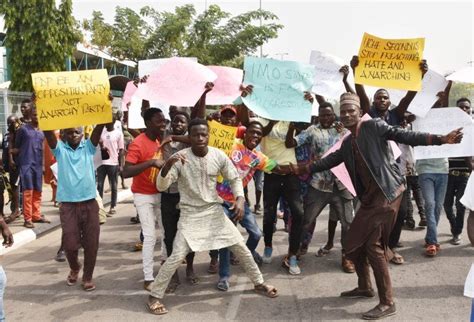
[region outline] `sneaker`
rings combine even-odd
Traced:
[[[272,248],[270,247],[265,247],[264,250],[264,254],[262,259],[263,263],[267,264],[271,263],[272,259]]]
[[[451,241],[450,241],[452,245],[460,245],[461,243],[461,239],[459,235],[453,235],[453,237]]]
[[[230,287],[229,283],[227,279],[221,279],[217,284],[217,289],[221,291],[228,291],[229,287]]]
[[[54,259],[56,260],[54,261],[60,262],[64,262],[66,261],[66,257],[65,252],[64,250],[59,250],[57,254]]]
[[[289,258],[289,273],[292,275],[297,275],[301,274],[301,271],[298,265],[298,262],[296,256],[295,257],[294,255]]]

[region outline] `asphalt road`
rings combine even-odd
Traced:
[[[139,225],[130,224],[129,218],[136,213],[130,201],[117,206],[118,213],[102,227],[100,248],[95,273],[96,291],[87,294],[79,286],[67,287],[65,280],[69,270],[67,263],[56,263],[53,258],[60,244],[61,231],[57,230],[6,255],[2,262],[8,277],[8,283],[4,298],[7,321],[156,321],[157,317],[148,313],[145,307],[147,294],[142,287],[141,253],[130,251],[138,238]],[[302,271],[301,276],[291,276],[279,265],[287,247],[287,235],[282,229],[283,223],[280,219],[275,237],[274,261],[262,268],[266,280],[278,288],[280,296],[275,299],[268,299],[253,293],[251,284],[239,266],[232,266],[231,289],[226,293],[216,290],[217,276],[206,273],[209,258],[206,253],[199,253],[196,258],[195,268],[201,283],[192,287],[184,281],[184,265],[179,270],[183,282],[175,293],[166,297],[164,301],[171,313],[159,318],[164,321],[189,320],[358,320],[361,314],[376,305],[378,299],[362,300],[348,300],[339,297],[340,292],[354,288],[357,280],[356,275],[343,273],[340,269],[340,247],[338,243],[328,256],[321,258],[313,256],[318,248],[325,243],[327,231],[327,212],[323,212],[318,222],[317,230],[309,251],[300,264]],[[405,247],[399,250],[407,262],[402,266],[390,266],[398,314],[386,320],[468,321],[470,312],[470,299],[463,297],[463,286],[472,261],[474,250],[468,243],[467,234],[463,234],[463,243],[459,246],[453,246],[448,243],[450,237],[447,221],[443,213],[439,233],[442,250],[436,258],[423,257],[423,244],[424,230],[402,232],[402,241]],[[261,226],[262,216],[258,216],[258,221]],[[340,240],[339,229],[335,239]],[[263,241],[258,250],[263,251]],[[161,254],[157,246],[156,255]],[[157,262],[154,268],[160,269]]]

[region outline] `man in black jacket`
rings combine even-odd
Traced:
[[[462,138],[461,128],[455,130],[444,136],[415,132],[393,127],[378,118],[365,121],[361,120],[360,98],[354,94],[346,93],[341,96],[341,105],[340,112],[341,120],[346,128],[351,131],[351,135],[345,138],[340,149],[324,158],[314,162],[308,166],[308,171],[314,172],[328,170],[343,162],[347,168],[361,205],[351,225],[346,238],[346,257],[354,262],[358,278],[358,287],[353,290],[341,293],[341,297],[356,298],[370,298],[375,296],[370,280],[369,263],[373,270],[379,295],[380,303],[374,308],[363,315],[363,319],[376,319],[395,314],[396,310],[392,295],[392,287],[387,262],[393,255],[388,246],[388,239],[394,225],[405,187],[405,181],[394,159],[392,151],[387,141],[391,140],[408,145],[435,145],[459,143]]]

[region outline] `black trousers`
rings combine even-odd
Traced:
[[[303,209],[303,202],[300,189],[300,182],[298,177],[294,175],[285,175],[269,174],[265,173],[264,181],[263,196],[264,208],[263,229],[265,246],[272,247],[273,227],[274,223],[276,220],[278,201],[282,195],[288,203],[292,217],[291,230],[289,234],[289,253],[296,254],[299,248],[302,233]]]
[[[455,176],[450,174],[448,177],[448,183],[445,197],[444,206],[445,211],[451,227],[451,233],[454,235],[460,235],[462,232],[464,223],[465,209],[464,205],[460,201],[464,193],[469,177],[463,176]],[[456,208],[456,212],[452,211],[455,203]]]

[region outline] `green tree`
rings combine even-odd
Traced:
[[[462,83],[457,83],[455,82],[452,86],[450,91],[449,100],[449,106],[456,106],[456,101],[460,98],[464,97],[469,99],[473,104],[474,102],[474,84]]]
[[[83,21],[82,28],[87,31],[93,31],[91,35],[92,37],[91,42],[98,46],[102,50],[109,47],[113,39],[114,35],[114,30],[113,26],[105,22],[102,12],[93,10],[92,15],[92,19],[89,20],[85,19]]]
[[[269,40],[278,37],[278,32],[283,26],[277,23],[279,18],[271,12],[262,10],[250,11],[233,17],[216,5],[211,5],[204,13],[197,15],[194,5],[177,6],[173,12],[160,12],[148,6],[141,9],[138,14],[129,9],[117,7],[113,29],[114,39],[109,42],[110,46],[109,51],[120,58],[135,60],[176,56],[190,56],[197,57],[200,62],[207,65],[212,64],[238,67],[242,66],[244,56],[254,53],[258,48]],[[93,27],[93,17],[86,25],[86,29],[92,33],[92,44],[103,45],[98,39],[101,28]],[[258,25],[261,18],[262,26]],[[100,27],[106,22],[101,21]]]
[[[10,88],[14,90],[25,91],[32,91],[31,73],[38,72],[65,70],[65,58],[72,54],[77,42],[81,40],[81,34],[77,28],[78,26],[72,15],[72,0],[61,0],[60,7],[56,8],[55,0],[3,0],[0,4],[0,14],[4,14],[5,27],[7,35],[5,45],[10,51],[8,58],[12,81]]]

